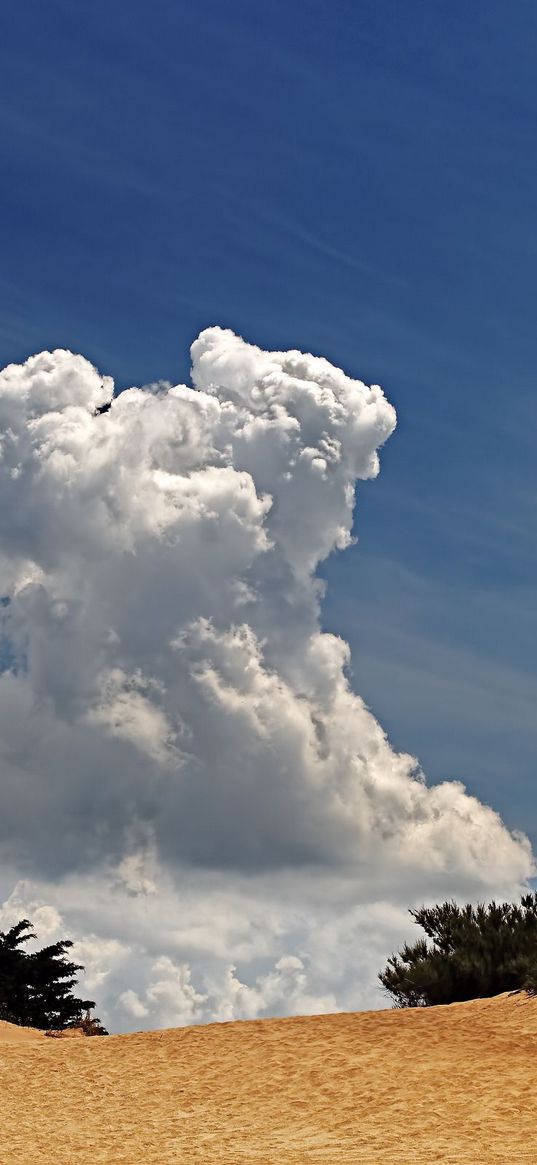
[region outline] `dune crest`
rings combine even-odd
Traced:
[[[181,1161],[182,1165],[310,1165],[430,1165],[437,1161],[449,1165],[521,1165],[537,1161],[536,1106],[537,1086],[537,1000],[521,994],[431,1009],[355,1013],[228,1023],[71,1041],[44,1040],[39,1033],[15,1028],[12,1042],[1,1024],[0,1088],[3,1101],[2,1165],[99,1165],[167,1165]]]
[[[0,1020],[0,1043],[18,1043],[42,1039],[44,1033],[32,1028],[19,1026]]]

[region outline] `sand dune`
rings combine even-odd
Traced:
[[[452,1165],[519,1165],[537,1162],[537,1001],[521,996],[499,998],[428,1010],[392,1011],[231,1023],[93,1039],[55,1040],[4,1024],[0,1027],[1,1165],[176,1165],[241,1165],[340,1165],[432,1165],[438,1161]]]
[[[43,1039],[43,1033],[37,1031],[31,1028],[16,1026],[7,1022],[0,1020],[0,1045],[6,1042],[11,1043],[16,1043],[39,1040]]]

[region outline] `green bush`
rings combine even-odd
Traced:
[[[0,932],[0,1019],[16,1024],[46,1030],[59,1030],[67,1027],[91,1025],[93,1034],[107,1034],[96,1019],[91,1021],[89,1013],[95,1005],[93,1001],[78,998],[72,994],[77,974],[83,967],[68,960],[65,952],[74,944],[69,940],[63,940],[30,954],[22,949],[24,943],[35,938],[29,920],[23,919],[6,932]]]
[[[524,896],[519,904],[498,903],[458,906],[454,901],[431,907],[424,907],[409,912],[427,935],[412,945],[405,944],[398,954],[389,958],[386,969],[378,975],[383,987],[388,991],[397,1007],[422,1007],[493,996],[502,992],[524,990],[535,992],[537,988],[537,893]]]

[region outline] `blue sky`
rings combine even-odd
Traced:
[[[363,2],[171,3],[80,3],[23,2],[5,15],[1,59],[2,244],[0,342],[2,364],[46,347],[67,346],[88,356],[122,386],[160,378],[187,379],[189,344],[203,325],[223,323],[264,347],[297,347],[325,355],[356,376],[381,383],[398,410],[399,430],[384,452],[380,479],[360,489],[357,519],[358,547],[328,562],[325,622],[352,642],[355,683],[397,746],[418,754],[431,780],[457,776],[537,841],[537,812],[533,793],[536,722],[535,502],[534,291],[537,250],[536,59],[537,11],[534,5]]]

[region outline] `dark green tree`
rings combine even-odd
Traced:
[[[90,1013],[95,1005],[94,1001],[79,998],[72,994],[78,972],[84,967],[68,960],[66,953],[73,945],[70,940],[63,940],[34,952],[29,953],[22,949],[25,943],[36,937],[28,920],[23,919],[6,932],[0,932],[0,1019],[16,1024],[46,1030],[60,1030],[67,1027],[84,1026],[93,1034],[107,1034],[97,1019],[90,1019]]]
[[[397,955],[391,956],[384,971],[378,975],[382,985],[391,995],[396,1007],[421,1007],[487,997],[509,991],[537,991],[537,893],[525,895],[519,904],[498,903],[458,906],[454,901],[410,911],[411,915],[422,928],[426,937],[418,940],[414,945],[405,944]]]

